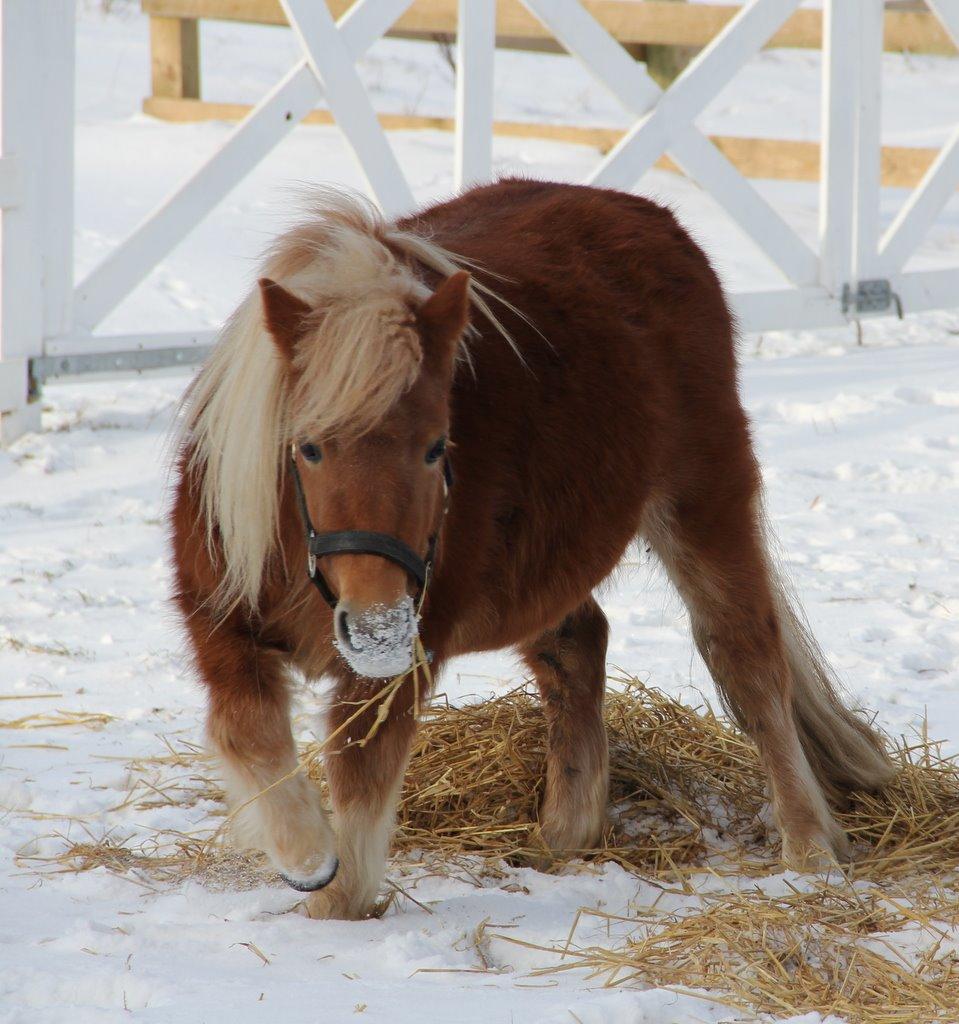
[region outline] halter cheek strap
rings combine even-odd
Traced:
[[[421,606],[430,579],[437,541],[438,533],[431,534],[425,559],[416,554],[407,544],[392,535],[369,531],[352,530],[317,533],[310,518],[300,475],[296,462],[296,447],[294,443],[291,447],[292,474],[300,514],[307,532],[308,564],[308,575],[330,608],[336,608],[338,599],[316,562],[320,557],[339,554],[374,554],[393,562],[403,568],[418,584],[417,612]],[[444,459],[444,517],[447,511],[449,490],[452,484],[452,473],[448,460]]]

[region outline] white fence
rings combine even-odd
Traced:
[[[366,177],[371,192],[386,212],[397,215],[414,207],[412,193],[355,70],[355,63],[410,5],[411,0],[358,0],[337,24],[319,0],[281,0],[303,56],[235,129],[230,138],[82,280],[74,285],[72,256],[74,0],[0,0],[0,441],[36,424],[38,415],[28,399],[36,381],[58,372],[137,368],[198,360],[213,337],[210,331],[116,335],[96,334],[97,326],[236,184],[320,101],[325,99]],[[959,183],[959,127],[883,236],[879,235],[882,0],[825,0],[822,76],[823,131],[819,237],[812,249],[694,124],[697,114],[795,11],[801,0],[751,0],[665,92],[576,0],[522,0],[525,5],[636,119],[629,133],[593,170],[591,183],[629,189],[664,152],[715,199],[783,274],[782,288],[734,293],[730,296],[745,331],[836,326],[860,317],[959,305],[959,266],[944,271],[906,271],[906,264]],[[485,180],[491,175],[496,0],[458,0],[455,180],[457,187]],[[930,5],[959,47],[959,0],[929,0]]]
[[[73,286],[73,145],[74,9],[72,0],[45,0],[41,3],[0,0],[0,443],[39,424],[39,403],[27,403],[30,390],[29,359],[43,355],[45,340],[74,333],[70,311]]]

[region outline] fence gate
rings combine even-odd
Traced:
[[[38,403],[29,403],[42,381],[56,375],[154,368],[202,360],[214,335],[210,330],[114,335],[96,334],[98,325],[236,184],[321,100],[325,101],[358,162],[372,194],[388,216],[412,210],[413,196],[354,65],[411,5],[412,0],[357,0],[337,23],[319,0],[280,0],[302,50],[301,57],[214,153],[90,273],[74,286],[72,253],[74,0],[0,0],[0,441],[39,425]],[[592,172],[589,182],[629,190],[664,151],[719,204],[783,275],[782,288],[730,293],[744,331],[838,326],[863,316],[913,312],[959,304],[959,265],[949,270],[907,271],[904,266],[959,183],[959,127],[884,235],[879,235],[880,153],[879,124],[883,18],[883,0],[824,0],[820,221],[817,245],[811,248],[695,125],[695,119],[712,97],[754,56],[798,7],[801,0],[750,0],[664,92],[578,0],[521,0],[524,5],[636,119],[631,129]],[[491,177],[496,0],[458,0],[454,181],[457,189]],[[959,0],[929,0],[929,4],[959,48]]]

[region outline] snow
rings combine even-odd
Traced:
[[[534,948],[563,942],[581,906],[624,915],[664,897],[659,888],[615,866],[571,868],[557,876],[516,868],[477,879],[395,862],[390,876],[419,902],[400,898],[382,921],[317,923],[287,912],[299,897],[284,886],[213,891],[194,881],[178,886],[107,873],[57,873],[34,858],[56,857],[68,840],[214,829],[219,808],[209,801],[136,810],[124,804],[133,782],[128,762],[165,751],[164,743],[200,743],[203,695],[193,679],[171,605],[164,526],[166,433],[187,376],[172,372],[140,378],[50,385],[44,395],[44,429],[0,453],[0,721],[36,716],[30,729],[0,729],[0,1022],[116,1022],[124,1011],[155,1021],[450,1021],[611,1024],[719,1021],[736,1015],[705,998],[658,989],[606,989],[580,971],[531,977],[557,958]],[[959,312],[947,311],[899,321],[869,321],[860,347],[852,330],[772,334],[742,339],[742,384],[763,466],[770,515],[791,580],[832,663],[889,732],[911,736],[927,727],[959,754],[959,520]],[[227,134],[230,126],[158,124],[136,112],[148,77],[147,23],[133,3],[114,3],[109,17],[85,4],[79,25],[77,256],[85,272]],[[288,187],[299,180],[361,181],[334,129],[297,129],[108,320],[107,330],[175,329],[217,324],[250,283],[252,259],[289,216]],[[613,628],[608,664],[691,701],[713,700],[713,687],[693,650],[683,609],[645,553],[632,552],[600,597]],[[818,54],[774,52],[761,55],[716,98],[699,123],[710,131],[814,137],[818,126]],[[498,70],[497,115],[623,125],[623,113],[565,58],[511,54]],[[890,57],[886,141],[936,145],[956,121],[959,61]],[[286,31],[218,24],[203,27],[205,91],[211,98],[254,100],[288,67],[294,46]],[[776,286],[780,279],[709,199],[673,175],[653,171],[639,188],[672,203],[733,287]],[[379,42],[362,66],[381,109],[445,113],[452,104],[451,75],[432,47]],[[590,149],[506,138],[496,142],[497,170],[574,180],[598,159]],[[392,137],[419,200],[450,192],[452,140],[439,132],[409,132]],[[439,685],[455,702],[504,691],[520,671],[508,652],[460,659]],[[816,232],[816,192],[805,184],[765,183],[762,191],[810,241]],[[959,215],[955,198],[917,259],[926,266],[957,262]],[[607,941],[606,924],[585,922],[577,936],[582,944]],[[813,883],[789,872],[763,880],[764,889]],[[904,196],[887,190],[882,217],[890,218]],[[300,711],[315,712],[323,692],[302,694]],[[700,892],[719,884],[704,874]],[[81,726],[70,715],[97,715]]]
[[[366,609],[358,616],[348,618],[345,634],[338,627],[335,642],[337,649],[357,674],[375,679],[395,676],[407,671],[413,663],[413,646],[418,633],[418,620],[412,599],[408,596],[395,606],[373,605]]]

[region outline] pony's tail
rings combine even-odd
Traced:
[[[807,627],[798,606],[793,603],[781,578],[774,574],[774,584],[785,649],[793,680],[793,712],[802,747],[818,780],[835,803],[843,804],[851,791],[875,791],[888,782],[897,771],[881,734],[858,713],[846,707],[839,697],[838,684],[826,664],[823,653]]]

